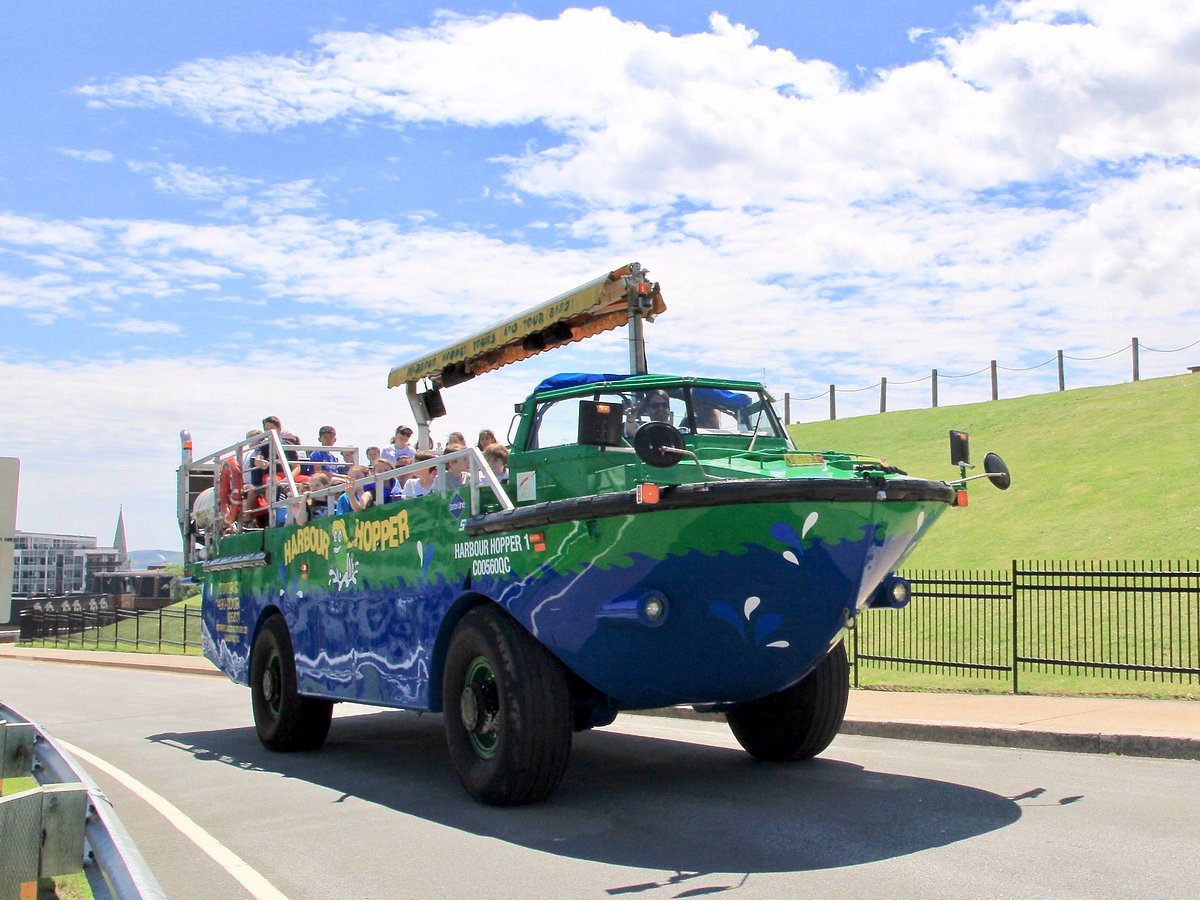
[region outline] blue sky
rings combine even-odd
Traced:
[[[828,384],[839,384],[841,416],[877,410],[877,391],[849,392],[889,378],[889,407],[927,405],[929,370],[961,375],[1000,361],[1003,396],[1053,389],[1054,366],[1018,371],[1068,353],[1068,387],[1127,380],[1129,338],[1143,342],[1142,377],[1181,373],[1200,353],[1165,353],[1200,339],[1195,287],[1200,277],[1200,10],[1177,0],[1034,0],[978,6],[963,2],[796,2],[453,5],[324,2],[6,3],[0,18],[0,329],[0,375],[8,389],[0,417],[0,454],[23,460],[18,528],[109,536],[122,503],[132,547],[173,547],[178,429],[190,428],[200,449],[223,447],[271,412],[308,440],[328,421],[351,443],[378,444],[411,416],[400,392],[385,389],[388,368],[635,259],[661,281],[669,312],[647,330],[653,369],[759,378],[792,398],[795,418],[821,418]],[[625,343],[614,334],[452,390],[443,430],[506,429],[512,403],[550,371],[621,368]],[[939,384],[942,405],[987,399],[984,375]]]

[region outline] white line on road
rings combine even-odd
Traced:
[[[259,873],[170,802],[128,774],[100,758],[60,739],[56,739],[57,743],[87,764],[106,773],[132,791],[162,815],[178,830],[231,875],[254,897],[263,900],[286,900],[286,896],[272,885]]]

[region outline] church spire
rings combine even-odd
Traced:
[[[127,543],[123,514],[123,507],[119,507],[119,513],[112,545],[119,552],[118,567],[121,569],[128,569],[129,565],[129,561]]]

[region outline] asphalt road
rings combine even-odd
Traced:
[[[294,898],[367,897],[606,897],[673,898],[728,893],[741,897],[804,897],[844,891],[867,897],[1191,897],[1200,883],[1193,864],[1200,816],[1200,762],[960,746],[844,736],[812,764],[777,766],[753,762],[719,723],[622,715],[612,727],[577,736],[570,768],[560,791],[542,806],[497,810],[476,804],[462,791],[449,765],[438,717],[339,705],[327,746],[315,754],[278,755],[264,750],[253,735],[247,690],[215,678],[0,659],[0,698],[53,734],[118,768],[160,794],[283,894]],[[219,898],[249,896],[247,889],[127,787],[89,767],[170,897]]]

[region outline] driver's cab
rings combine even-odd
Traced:
[[[699,480],[707,476],[695,470],[699,458],[788,450],[791,444],[763,389],[758,384],[651,375],[617,376],[571,375],[546,380],[520,408],[523,415],[513,443],[510,471],[531,474],[536,489],[516,498],[518,504],[630,489],[647,476],[644,455],[635,452],[639,433],[654,434],[653,444],[677,443],[684,465],[655,473],[655,479],[667,482]],[[558,389],[558,378],[571,381]]]

